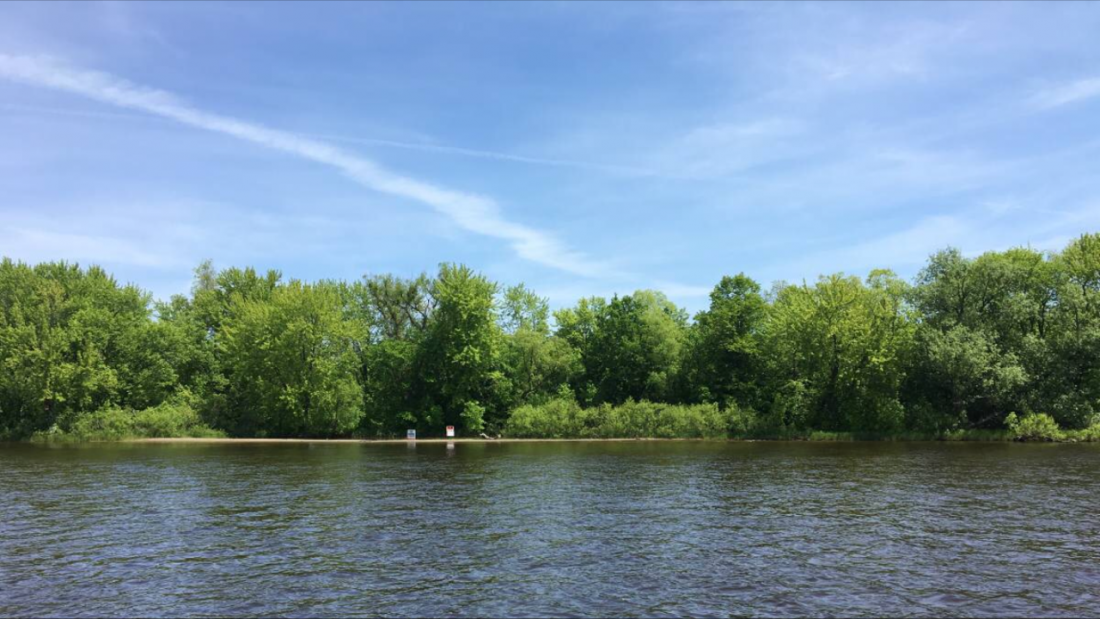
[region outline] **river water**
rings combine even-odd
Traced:
[[[107,444],[57,447],[0,444],[0,616],[254,616],[715,616],[866,615],[1065,616],[1100,615],[1100,445],[1020,445],[1016,444],[631,442],[377,445],[349,444]]]

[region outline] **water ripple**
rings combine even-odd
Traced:
[[[0,616],[578,616],[1079,616],[1100,614],[1100,447],[1084,445],[568,443],[564,444],[460,444],[450,452],[441,445],[100,445],[57,447],[0,444]]]

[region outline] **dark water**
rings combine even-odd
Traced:
[[[124,616],[191,615],[577,616],[760,615],[1100,615],[1100,446],[983,444],[794,444],[655,443],[459,444],[451,451],[443,445],[97,445],[66,448],[0,444],[0,615]]]

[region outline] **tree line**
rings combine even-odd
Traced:
[[[935,253],[911,283],[881,269],[864,278],[834,273],[811,283],[776,283],[767,291],[745,274],[723,277],[710,294],[709,307],[692,317],[657,290],[609,298],[592,297],[551,313],[547,300],[522,285],[502,287],[463,265],[443,264],[432,277],[369,276],[353,282],[285,280],[279,272],[199,265],[191,293],[156,302],[136,285],[121,285],[103,269],[58,262],[31,265],[6,259],[0,264],[0,435],[10,438],[53,435],[200,434],[269,437],[401,437],[409,427],[432,436],[453,424],[465,435],[562,436],[796,436],[818,431],[890,436],[913,431],[929,435],[1004,428],[1035,415],[1068,430],[1096,427],[1100,410],[1100,234],[1085,234],[1054,254],[1021,247],[969,258],[953,248]]]

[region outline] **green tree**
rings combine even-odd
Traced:
[[[471,402],[480,406],[492,397],[493,386],[501,377],[498,367],[500,344],[500,333],[494,310],[494,296],[497,290],[496,285],[466,266],[442,264],[433,286],[435,309],[418,352],[417,379],[423,394],[422,405],[427,415],[420,421],[425,430],[441,433],[443,425],[462,425],[463,413]],[[505,411],[487,411],[480,422],[470,422],[476,426],[482,423],[497,424]]]
[[[417,363],[418,348],[416,344],[405,340],[383,340],[368,348],[364,353],[365,378],[364,383],[365,414],[362,423],[362,429],[366,434],[374,436],[388,436],[403,435],[406,429],[419,427],[427,430],[431,425],[423,415],[417,415],[418,410],[422,412],[427,400],[416,391],[422,388],[422,382],[418,380]]]
[[[1060,355],[1052,347],[1059,346],[1059,282],[1065,281],[1059,262],[1040,252],[1022,247],[1002,252],[988,252],[976,258],[967,258],[952,248],[932,255],[927,266],[920,273],[910,296],[922,318],[909,386],[913,425],[936,428],[971,427],[999,427],[1009,411],[1025,412],[1057,403],[1060,410],[1076,409],[1066,402],[1065,368],[1056,361]],[[1058,413],[1059,421],[1066,422],[1071,415]]]
[[[403,279],[388,275],[375,276],[364,279],[365,296],[373,315],[372,323],[377,331],[376,336],[378,340],[415,340],[422,336],[427,330],[437,303],[433,290],[435,284],[425,273],[414,279]]]
[[[659,400],[672,396],[675,377],[678,373],[687,329],[687,314],[671,302],[662,293],[643,290],[627,296],[613,298],[609,303],[599,299],[584,300],[575,308],[558,312],[558,335],[578,350],[584,369],[578,395],[585,403],[602,402],[620,403],[629,398]]]
[[[1043,389],[1038,398],[1059,423],[1069,428],[1081,428],[1100,421],[1100,234],[1085,234],[1071,242],[1060,255],[1054,258],[1056,307],[1052,311],[1046,339],[1051,347],[1044,358]]]
[[[557,396],[563,386],[568,387],[582,371],[580,353],[561,337],[548,336],[533,330],[522,329],[504,339],[501,364],[508,386],[511,390],[504,404],[509,410],[524,404],[537,404]]]
[[[554,315],[557,326],[555,335],[564,341],[575,351],[581,362],[581,371],[574,375],[571,385],[578,400],[585,405],[595,402],[597,389],[596,384],[598,377],[594,375],[597,354],[596,339],[599,319],[607,309],[607,301],[600,297],[581,298],[574,308],[566,308],[556,311]]]
[[[121,360],[140,349],[152,367],[140,377],[155,385],[167,380],[155,374],[164,370],[156,351],[148,351],[149,296],[134,286],[121,286],[101,268],[93,266],[83,271],[79,266],[62,262],[31,266],[5,259],[0,264],[0,431],[19,436],[58,425],[68,426],[77,414],[113,404],[128,405],[130,395],[140,402],[145,396],[122,381],[132,378]]]
[[[225,363],[229,376],[229,398],[235,424],[231,429],[240,434],[278,436],[335,436],[348,433],[357,427],[363,412],[362,391],[358,380],[360,360],[352,343],[363,338],[364,325],[345,320],[339,291],[329,284],[308,285],[293,280],[286,285],[275,287],[269,299],[238,299],[233,302],[230,319],[223,325]]]
[[[742,407],[754,408],[759,405],[759,384],[761,380],[761,331],[767,310],[767,305],[756,282],[743,274],[732,277],[724,277],[711,293],[709,309],[697,314],[689,336],[685,356],[684,389],[689,400],[700,402],[732,403]]]
[[[524,404],[541,403],[557,395],[561,388],[568,385],[581,372],[580,353],[563,338],[550,335],[548,300],[537,295],[522,284],[506,288],[500,304],[500,322],[504,335],[501,350],[501,371],[503,376],[498,385],[496,406],[510,411]]]
[[[500,321],[502,329],[509,334],[514,334],[522,330],[530,331],[538,334],[545,335],[549,333],[549,307],[548,300],[527,289],[523,283],[506,288],[501,302]]]
[[[1020,401],[1019,393],[1027,381],[1027,373],[1013,353],[1004,354],[991,337],[979,330],[974,330],[962,325],[956,325],[945,331],[925,327],[918,331],[916,352],[910,387],[910,426],[922,430],[939,431],[963,428],[1000,426],[1007,411]]]
[[[904,374],[904,361],[912,340],[912,325],[903,299],[905,284],[887,271],[874,271],[865,285],[857,278],[834,275],[821,278],[815,286],[787,286],[780,289],[770,311],[764,335],[774,393],[788,395],[773,399],[772,423],[778,426],[781,419],[796,418],[816,429],[890,432],[901,427],[903,412],[899,393]],[[804,409],[791,414],[791,402],[799,401]]]

